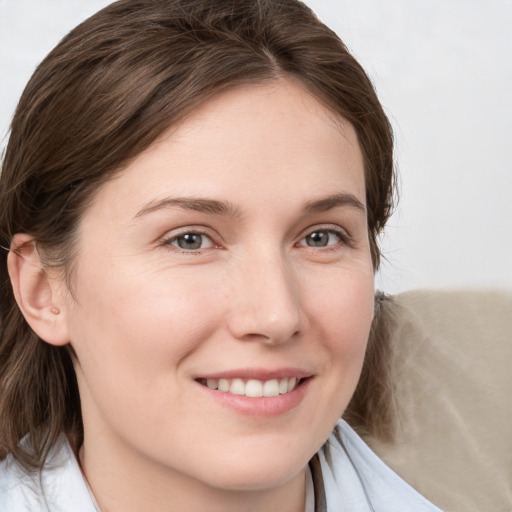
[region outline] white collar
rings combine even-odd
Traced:
[[[53,448],[42,471],[30,475],[10,456],[0,463],[0,510],[12,512],[97,512],[86,484],[76,459],[65,436],[61,435],[57,443]]]
[[[340,421],[327,441],[314,458],[306,475],[306,512],[386,512],[390,511],[441,512],[438,508],[428,501],[382,462],[344,421]],[[15,512],[99,512],[93,496],[89,489],[70,446],[65,437],[61,436],[42,471],[30,476],[10,456],[0,463],[0,510]]]
[[[439,508],[428,501],[395,473],[370,449],[345,421],[340,420],[328,440],[315,457],[319,463],[311,464],[317,500],[315,512],[378,512],[401,511],[428,512],[442,512]],[[323,488],[324,495],[318,492]]]

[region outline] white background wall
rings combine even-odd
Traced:
[[[512,289],[512,36],[512,0],[307,0],[321,19],[336,31],[370,74],[394,126],[397,143],[397,164],[400,172],[401,201],[383,240],[384,253],[386,258],[377,285],[389,292],[421,287],[496,287]],[[0,137],[5,138],[9,122],[21,91],[36,65],[67,31],[87,16],[108,4],[110,0],[0,0]]]

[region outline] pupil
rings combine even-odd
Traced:
[[[178,238],[178,246],[183,249],[199,249],[202,243],[202,239],[201,235],[197,234],[186,234]]]
[[[328,237],[327,233],[323,232],[316,232],[312,233],[308,236],[309,240],[309,245],[311,246],[322,247],[326,246],[328,241]]]

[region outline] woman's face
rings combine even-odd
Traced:
[[[373,313],[373,273],[368,240],[362,155],[352,125],[336,118],[302,88],[287,80],[268,85],[242,87],[215,96],[135,159],[119,176],[102,187],[83,217],[79,230],[73,290],[65,305],[70,340],[79,360],[76,365],[85,427],[84,468],[104,459],[122,461],[129,472],[140,466],[221,489],[255,490],[279,485],[298,475],[328,436],[349,401],[359,377]]]

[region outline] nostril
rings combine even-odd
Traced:
[[[229,329],[233,336],[238,339],[244,341],[261,342],[269,344],[280,344],[295,340],[300,336],[299,320],[300,316],[297,312],[283,312],[279,316],[272,313],[266,313],[264,306],[256,311],[243,310],[233,311],[229,318]]]

